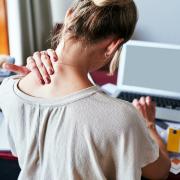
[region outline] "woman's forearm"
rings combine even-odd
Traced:
[[[167,161],[170,161],[169,158],[168,152],[166,148],[166,145],[163,141],[161,137],[158,133],[156,129],[155,124],[153,125],[151,125],[147,128],[149,128],[150,135],[153,140],[159,145],[159,148],[162,154],[165,158],[165,159],[169,160]],[[171,162],[167,162],[169,163]]]

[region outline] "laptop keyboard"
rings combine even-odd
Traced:
[[[167,108],[169,109],[173,109],[180,110],[180,100],[179,100],[168,98],[156,96],[150,96],[153,101],[156,102],[156,106],[159,107]],[[141,99],[139,98],[143,96],[147,96],[148,95],[137,93],[125,92],[121,92],[118,97],[118,98],[131,102],[135,99]]]

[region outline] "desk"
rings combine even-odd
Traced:
[[[165,180],[180,180],[180,174],[176,175],[175,175],[171,173],[170,173],[167,179]],[[147,179],[142,177],[141,180],[149,180]]]
[[[175,175],[171,173],[170,172],[168,179],[166,180],[180,180],[180,173],[176,175]]]
[[[1,152],[0,155],[0,179],[3,180],[17,180],[18,177],[20,172],[20,167],[19,167],[17,159],[13,158],[12,158],[10,154],[6,152],[1,158]]]

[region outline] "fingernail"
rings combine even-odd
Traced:
[[[55,56],[53,56],[54,63],[55,62],[59,59]]]
[[[50,78],[46,78],[46,82],[48,85],[51,81]]]
[[[45,81],[41,79],[41,84],[44,85],[45,83]]]
[[[54,74],[54,70],[52,69],[48,70],[50,71],[50,75]]]

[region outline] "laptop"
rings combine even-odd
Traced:
[[[113,96],[122,99],[132,102],[134,98],[138,99],[142,96],[151,96],[152,100],[156,102],[156,119],[169,121],[180,122],[180,45],[172,45],[156,43],[145,42],[139,41],[130,41],[122,47],[122,52],[120,58],[118,76],[117,85],[118,89]]]

